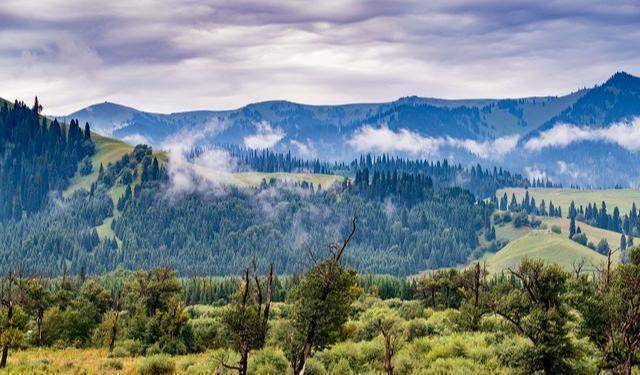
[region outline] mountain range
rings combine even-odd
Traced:
[[[524,172],[531,178],[547,178],[556,183],[596,187],[615,186],[639,186],[640,178],[635,172],[640,165],[640,120],[640,78],[619,71],[601,85],[574,91],[568,95],[509,99],[482,99],[452,100],[411,96],[391,102],[336,105],[309,105],[283,101],[270,101],[250,104],[238,109],[217,111],[195,111],[166,114],[152,113],[108,102],[93,105],[62,117],[64,121],[73,118],[90,123],[94,131],[133,143],[148,143],[156,147],[167,148],[185,138],[184,134],[198,134],[197,145],[231,144],[253,148],[268,148],[278,151],[287,151],[304,158],[320,158],[326,160],[349,160],[363,153],[387,153],[416,158],[446,159],[464,164],[498,165]]]

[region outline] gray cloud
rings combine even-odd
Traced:
[[[602,1],[536,1],[458,0],[450,1],[334,0],[312,3],[280,1],[210,0],[115,0],[107,2],[80,0],[4,0],[0,12],[0,72],[3,77],[2,97],[30,100],[37,94],[52,114],[67,113],[86,105],[107,100],[125,103],[147,111],[166,112],[200,108],[229,108],[267,99],[284,99],[312,103],[386,101],[410,94],[445,97],[500,97],[557,94],[601,82],[617,70],[638,74],[640,51],[632,47],[640,37],[640,6],[636,0]]]

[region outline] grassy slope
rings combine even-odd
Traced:
[[[535,258],[539,258],[549,263],[557,263],[567,270],[571,270],[573,262],[582,259],[586,260],[583,270],[587,272],[592,271],[605,260],[605,257],[588,248],[568,239],[564,235],[560,235],[545,231],[532,231],[511,242],[500,251],[485,258],[489,271],[493,273],[499,273],[520,263],[523,257]]]
[[[337,182],[341,182],[344,178],[344,177],[336,175],[304,173],[271,173],[249,172],[243,173],[235,173],[234,177],[237,184],[247,186],[258,186],[263,179],[268,181],[273,178],[283,181],[292,182],[299,182],[306,181],[314,184],[315,187],[322,184],[322,187],[328,187]]]
[[[63,194],[68,195],[79,189],[84,189],[88,190],[93,182],[97,179],[100,163],[106,168],[107,164],[115,162],[120,159],[123,155],[132,151],[133,147],[126,143],[121,141],[101,136],[94,133],[92,137],[96,145],[96,152],[92,158],[94,168],[92,173],[86,176],[76,175],[69,186]]]
[[[543,198],[548,206],[550,200],[557,206],[558,204],[562,207],[563,215],[566,215],[571,201],[573,200],[577,206],[581,205],[585,206],[589,203],[597,202],[598,208],[603,200],[607,204],[608,212],[611,213],[616,206],[624,213],[628,212],[634,202],[640,204],[640,190],[630,189],[583,190],[548,188],[530,188],[529,191],[530,196],[534,197],[538,206]],[[514,193],[520,202],[525,194],[525,189],[521,188],[508,188],[499,190],[496,195],[500,198],[506,191],[509,201]]]

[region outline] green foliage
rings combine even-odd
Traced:
[[[264,348],[254,353],[251,357],[249,361],[248,373],[258,375],[278,375],[290,372],[289,363],[283,352],[281,350],[270,348]]]
[[[142,360],[138,368],[140,375],[173,375],[176,371],[176,367],[174,362],[169,356],[165,355],[155,355],[153,356],[147,357]]]
[[[124,366],[123,365],[122,361],[113,359],[110,359],[102,363],[100,367],[105,370],[122,370]]]
[[[299,284],[291,293],[290,302],[292,306],[292,324],[299,339],[306,338],[312,343],[314,348],[320,348],[336,340],[337,334],[349,315],[351,306],[356,296],[356,272],[345,268],[332,259],[318,262],[301,280]],[[303,350],[302,346],[298,347],[297,351]]]
[[[492,311],[504,318],[507,323],[531,341],[534,345],[522,356],[527,359],[523,364],[525,372],[531,373],[542,370],[545,374],[568,373],[574,371],[571,360],[578,354],[568,335],[569,312],[565,303],[565,294],[568,275],[562,268],[556,265],[545,266],[541,260],[530,260],[525,258],[516,270],[511,271],[517,282],[502,282],[493,290],[488,302]]]
[[[299,272],[302,265],[308,262],[305,249],[311,244],[332,242],[337,233],[344,233],[350,224],[346,218],[359,211],[362,228],[353,239],[350,263],[360,271],[405,275],[419,272],[425,269],[464,263],[479,244],[478,234],[491,210],[486,204],[477,204],[471,194],[460,189],[429,190],[429,194],[416,204],[408,204],[404,193],[393,193],[388,201],[369,197],[342,187],[311,192],[288,186],[270,186],[243,190],[226,186],[224,197],[195,193],[185,193],[178,198],[168,197],[164,188],[156,183],[142,184],[127,204],[121,216],[114,221],[113,230],[122,243],[122,262],[130,267],[152,268],[162,264],[171,264],[183,275],[199,274],[220,275],[235,274],[256,256],[260,265],[273,262],[281,274]],[[392,290],[380,290],[382,294]]]

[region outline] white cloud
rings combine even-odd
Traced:
[[[213,186],[219,187],[220,183],[225,182],[224,178],[232,171],[235,164],[233,159],[225,150],[208,149],[193,160],[189,160],[188,155],[200,141],[222,129],[221,123],[211,122],[199,131],[181,131],[164,141],[161,148],[169,153],[169,160],[167,167],[170,183],[168,191],[170,194],[185,193],[196,191],[210,191]]]
[[[291,140],[290,144],[294,146],[297,148],[300,155],[307,158],[312,157],[316,154],[315,153],[307,143],[302,142],[295,140]]]
[[[588,173],[582,170],[573,163],[568,163],[562,160],[557,162],[558,167],[557,170],[558,174],[568,176],[575,180],[575,179],[582,178],[588,179]]]
[[[273,128],[269,123],[265,122],[261,122],[256,124],[256,134],[249,136],[244,137],[243,141],[245,146],[252,149],[263,149],[270,148],[274,146],[283,139],[286,135],[284,131],[280,128]]]
[[[385,153],[400,152],[405,152],[417,155],[434,155],[438,153],[440,147],[445,143],[444,139],[428,137],[424,137],[419,134],[406,129],[400,129],[396,132],[390,129],[386,126],[382,126],[377,128],[369,125],[365,125],[356,131],[352,137],[346,142],[360,152],[368,152],[372,151]]]
[[[132,145],[144,144],[148,145],[152,144],[148,138],[141,134],[137,133],[133,134],[131,134],[126,136],[122,138],[123,140],[124,141]]]
[[[623,122],[615,123],[607,127],[595,128],[581,127],[569,124],[558,124],[548,130],[542,132],[536,137],[529,140],[525,143],[525,148],[530,151],[538,151],[545,148],[556,147],[563,148],[573,143],[577,143],[585,141],[600,141],[616,144],[630,151],[640,151],[640,118],[635,117],[627,122]]]
[[[404,128],[394,131],[385,126],[377,127],[366,125],[358,129],[355,134],[346,142],[360,152],[379,152],[386,153],[403,152],[415,155],[430,156],[437,155],[442,147],[446,146],[464,149],[477,156],[484,159],[499,159],[515,149],[518,141],[518,136],[510,136],[498,138],[492,141],[484,141],[480,142],[469,139],[458,139],[450,137],[436,137],[424,136]]]
[[[492,141],[487,141],[479,142],[469,139],[461,140],[448,137],[447,142],[448,145],[465,149],[475,155],[483,159],[490,159],[495,160],[500,159],[515,149],[517,145],[519,137],[516,135],[512,136],[507,136],[498,138]]]
[[[539,179],[545,181],[548,177],[546,171],[544,171],[534,167],[525,167],[524,169],[527,176],[530,180],[535,180]]]

